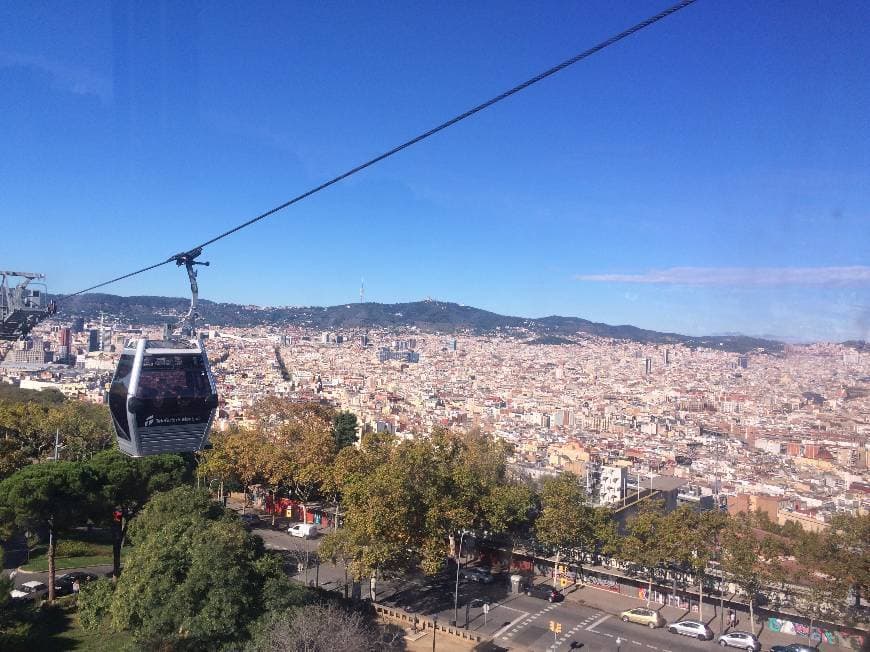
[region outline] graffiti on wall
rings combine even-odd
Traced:
[[[867,635],[859,631],[846,628],[835,630],[821,628],[813,626],[812,631],[820,635],[822,643],[858,650],[862,650]],[[767,622],[767,627],[772,631],[793,635],[806,638],[810,636],[810,627],[803,623],[778,618],[770,617]]]

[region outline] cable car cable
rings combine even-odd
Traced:
[[[262,220],[280,211],[416,144],[565,69],[611,46],[669,16],[693,4],[696,0],[681,0],[681,1],[564,61],[484,102],[351,169],[265,212],[190,249],[174,255],[163,261],[83,290],[66,295],[58,299],[58,303],[72,297],[151,270],[189,255]]]

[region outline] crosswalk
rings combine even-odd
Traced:
[[[500,638],[509,642],[525,628],[535,624],[540,619],[553,615],[552,612],[560,607],[562,603],[554,603],[537,612],[528,614],[514,621],[501,630],[495,633],[494,638]],[[605,620],[610,615],[604,615],[599,611],[595,611],[583,620],[572,627],[562,632],[548,648],[548,650],[556,651],[566,643],[579,631],[583,629],[591,629]]]
[[[582,621],[563,633],[561,637],[556,639],[554,643],[549,649],[555,652],[557,650],[570,639],[579,631],[583,629],[590,631],[596,626],[605,620],[610,615],[601,616],[601,612],[594,612]],[[600,618],[596,621],[594,620]]]
[[[547,627],[547,621],[557,617],[552,612],[562,606],[558,603],[547,606],[536,613],[521,612],[521,616],[495,633],[493,639],[500,639],[506,643],[513,643],[519,645],[519,650],[525,647],[517,638],[526,630],[536,630],[535,625],[539,625],[536,632],[543,633]],[[575,640],[577,635],[582,631],[612,639],[616,638],[617,634],[600,630],[600,626],[614,616],[601,611],[593,611],[582,620],[562,632],[545,648],[549,652],[558,652],[570,649],[569,642]],[[622,641],[623,650],[629,651],[639,648],[638,652],[645,652],[649,649],[653,652],[673,652],[667,648],[636,640],[629,636],[623,636]]]

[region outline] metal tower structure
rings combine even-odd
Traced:
[[[46,288],[44,283],[35,283],[43,289],[36,289],[29,287],[32,282],[41,281],[45,278],[44,274],[27,272],[5,271],[0,270],[0,340],[16,340],[23,337],[42,320],[54,314],[56,310],[54,302],[47,300]],[[14,286],[9,285],[9,277],[15,277],[23,279]]]

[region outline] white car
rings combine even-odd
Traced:
[[[718,642],[722,647],[726,647],[730,646],[742,649],[748,652],[760,652],[761,647],[761,643],[754,634],[748,632],[738,631],[731,631],[720,636]]]
[[[712,640],[714,636],[713,631],[702,622],[690,620],[675,622],[668,625],[668,632],[692,637],[701,640]]]
[[[18,589],[13,589],[10,593],[12,599],[20,600],[23,599],[34,599],[39,597],[42,592],[47,591],[47,587],[44,583],[37,581],[24,582]]]
[[[301,523],[289,527],[287,531],[291,536],[309,539],[317,536],[317,529],[315,524],[307,524]]]

